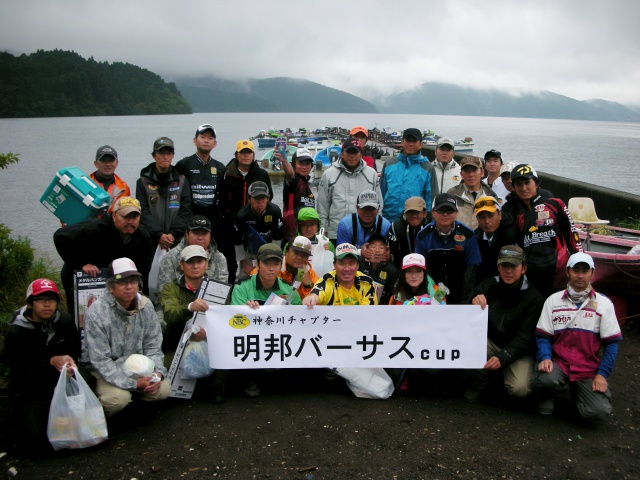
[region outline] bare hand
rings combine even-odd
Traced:
[[[173,245],[175,240],[173,236],[174,235],[168,234],[162,234],[160,238],[158,243],[161,249],[167,250],[171,248],[172,248]]]
[[[480,305],[483,310],[485,309],[487,305],[487,301],[485,296],[481,294],[478,295],[472,299],[471,303],[474,305]]]
[[[190,304],[188,306],[189,311],[194,312],[205,312],[209,309],[209,305],[202,299],[200,298],[195,300]]]
[[[159,390],[161,382],[151,382],[152,376],[148,376],[146,377],[142,377],[137,380],[137,388],[144,391],[145,393],[149,393],[154,394]],[[161,376],[157,372],[156,375]]]
[[[193,333],[190,338],[191,341],[197,342],[205,340],[207,336],[206,334],[206,330],[204,328],[200,328],[200,329],[197,333]]]
[[[61,372],[63,367],[67,364],[67,368],[66,375],[69,376],[73,376],[74,370],[72,369],[77,368],[73,358],[67,355],[61,355],[59,356],[55,356],[50,359],[50,365],[54,367],[59,372]]]
[[[551,373],[553,370],[553,362],[549,359],[545,359],[538,364],[538,370],[542,372]]]
[[[99,268],[96,266],[91,264],[87,264],[82,267],[82,272],[91,277],[95,277],[97,276],[99,272]]]
[[[496,370],[501,368],[501,363],[497,356],[492,356],[486,363],[483,368],[486,370]]]
[[[315,294],[308,294],[302,301],[303,305],[305,305],[309,308],[313,308],[314,306],[318,304],[319,298],[319,296]]]
[[[603,393],[607,391],[608,387],[608,383],[606,379],[602,375],[598,374],[596,374],[593,380],[592,385],[592,390],[595,392],[599,392]]]
[[[258,301],[252,300],[248,300],[246,305],[253,309],[257,309],[260,307],[260,303]]]

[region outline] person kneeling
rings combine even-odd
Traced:
[[[85,333],[82,362],[96,379],[96,394],[102,405],[106,416],[111,416],[123,410],[132,400],[132,394],[136,392],[143,401],[157,401],[166,399],[170,392],[170,384],[165,378],[167,371],[163,364],[164,356],[161,350],[162,338],[161,328],[152,303],[147,297],[140,294],[141,275],[132,260],[123,257],[115,260],[109,265],[107,276],[107,287],[104,295],[92,304],[85,315]],[[131,354],[143,354],[154,362],[155,370],[152,375],[135,378],[129,377],[122,366]]]
[[[488,320],[487,361],[483,369],[470,371],[472,387],[464,393],[465,401],[472,403],[476,402],[487,386],[490,372],[502,370],[505,388],[509,394],[518,397],[526,397],[531,391],[531,380],[533,372],[533,354],[535,350],[534,335],[535,325],[542,309],[544,299],[538,291],[529,284],[525,274],[527,268],[524,251],[515,245],[501,247],[497,261],[499,276],[486,279],[474,288],[470,295],[471,303],[485,308],[489,305]]]

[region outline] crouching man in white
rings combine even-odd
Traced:
[[[85,315],[85,335],[83,343],[83,362],[97,380],[96,394],[103,406],[106,415],[111,416],[123,410],[132,400],[132,393],[138,394],[141,400],[148,401],[164,400],[170,394],[170,384],[165,378],[167,371],[163,365],[163,354],[161,350],[162,338],[161,328],[151,301],[139,293],[141,286],[141,276],[132,260],[125,258],[115,259],[109,266],[106,291],[103,296],[93,303]],[[151,359],[156,367],[152,375],[135,378],[129,377],[121,367],[131,354],[142,354]]]
[[[567,273],[569,280],[566,290],[551,295],[546,301],[536,329],[538,370],[532,387],[540,399],[539,412],[544,415],[552,414],[554,407],[554,397],[569,384],[576,395],[577,410],[583,418],[590,420],[600,420],[611,413],[611,397],[607,379],[611,375],[617,354],[621,333],[612,302],[608,298],[594,290],[590,283],[594,270],[593,258],[583,252],[572,254],[567,263]],[[601,347],[604,351],[600,357]]]

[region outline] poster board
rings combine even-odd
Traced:
[[[75,321],[81,340],[84,341],[84,316],[88,308],[99,298],[104,294],[106,286],[107,268],[101,269],[96,277],[92,277],[86,274],[82,271],[74,271],[74,293]]]
[[[181,340],[177,346],[173,360],[169,369],[168,376],[171,386],[171,390],[170,397],[186,399],[191,399],[197,380],[195,379],[181,379],[181,366],[185,349],[190,342]],[[205,279],[196,295],[196,298],[202,298],[210,305],[224,305],[231,290],[232,285],[210,279]],[[181,339],[188,338],[187,334],[195,324],[196,325],[206,329],[206,314],[202,312],[196,312],[190,320],[186,322]]]

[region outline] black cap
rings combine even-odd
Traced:
[[[422,133],[419,129],[415,128],[409,128],[404,130],[403,135],[403,139],[408,139],[406,138],[412,137],[416,138],[418,141],[422,141],[423,138]]]
[[[511,172],[511,179],[514,180],[518,178],[526,178],[531,179],[538,180],[538,176],[536,171],[531,165],[527,164],[518,164]]]
[[[344,141],[342,145],[342,151],[346,151],[351,148],[355,148],[356,149],[360,152],[362,152],[362,144],[359,139],[353,138],[349,138]]]
[[[108,155],[113,157],[117,160],[118,160],[118,156],[116,150],[112,147],[108,145],[104,145],[97,149],[95,160],[97,161],[101,160],[101,158]]]
[[[453,209],[456,211],[458,210],[457,206],[456,199],[452,194],[443,193],[436,196],[433,205],[433,210],[437,210],[443,207],[448,207]]]
[[[203,124],[198,127],[196,131],[195,136],[196,137],[200,134],[207,132],[205,131],[210,131],[212,134],[214,138],[216,138],[216,134],[215,130],[212,125],[208,124]]]
[[[252,197],[269,196],[269,192],[267,184],[264,182],[258,181],[251,184],[248,189],[248,196]]]
[[[501,152],[498,151],[494,149],[487,151],[484,156],[484,159],[485,161],[489,159],[490,158],[494,158],[492,157],[499,158],[502,162]]]
[[[205,230],[211,232],[211,224],[210,220],[206,217],[202,215],[195,215],[191,217],[191,218],[186,229],[190,231],[195,230]]]

